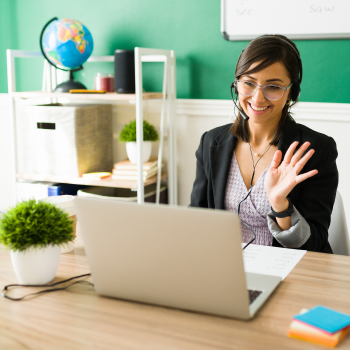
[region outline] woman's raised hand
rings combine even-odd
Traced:
[[[282,152],[279,150],[275,152],[270,168],[269,168],[265,177],[265,187],[269,201],[273,209],[277,212],[281,212],[287,210],[289,202],[286,198],[293,188],[299,183],[317,174],[318,170],[312,170],[306,173],[299,175],[304,166],[314,153],[313,149],[309,150],[302,158],[303,153],[306,151],[310,144],[309,142],[306,142],[295,152],[298,142],[293,142],[286,152],[283,162],[281,164],[282,156]]]

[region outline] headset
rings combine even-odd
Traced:
[[[290,46],[297,57],[298,61],[299,70],[299,74],[298,81],[292,85],[291,90],[291,100],[296,102],[300,95],[301,90],[300,87],[302,80],[303,73],[302,66],[302,62],[299,53],[294,47],[291,43],[284,39],[283,38],[272,35],[264,35],[266,36],[261,36],[253,40],[256,40],[266,38],[277,38],[282,41],[286,43]],[[238,91],[234,81],[232,84],[231,82],[231,96],[234,103],[236,107],[240,112],[242,116],[245,120],[248,120],[249,118],[245,112],[239,108],[233,96],[233,90],[237,97],[238,95]],[[245,49],[241,52],[241,53],[237,61],[235,71],[236,73],[237,69],[238,63]]]

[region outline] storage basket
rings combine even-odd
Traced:
[[[112,105],[70,105],[53,104],[49,105],[28,106],[25,113],[17,116],[18,150],[18,173],[30,173],[46,175],[61,175],[69,177],[78,177],[87,172],[110,171],[113,167]]]

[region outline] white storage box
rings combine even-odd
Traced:
[[[48,197],[48,190],[49,186],[51,186],[55,184],[53,183],[34,181],[24,181],[22,182],[16,182],[16,188],[17,202],[25,201],[30,199],[34,199],[38,200],[43,199]]]
[[[69,177],[77,177],[88,172],[109,171],[113,168],[112,123],[112,105],[65,105],[56,104],[52,105],[28,106],[27,113],[17,115],[18,155],[18,173],[31,173],[45,175],[61,175]]]

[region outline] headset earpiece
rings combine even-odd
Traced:
[[[236,79],[235,81],[231,83],[231,95],[232,93],[232,88],[233,90],[235,95],[238,95],[238,91],[236,85]],[[232,97],[233,99],[233,94]]]
[[[291,100],[295,102],[299,98],[300,94],[300,84],[299,82],[294,84],[293,85],[291,89]]]
[[[232,84],[231,82],[231,86],[230,88],[232,100],[235,106],[240,112],[242,116],[245,120],[248,120],[249,118],[243,110],[239,108],[234,98],[233,93],[233,89],[236,95],[238,95],[238,92],[234,81]]]

